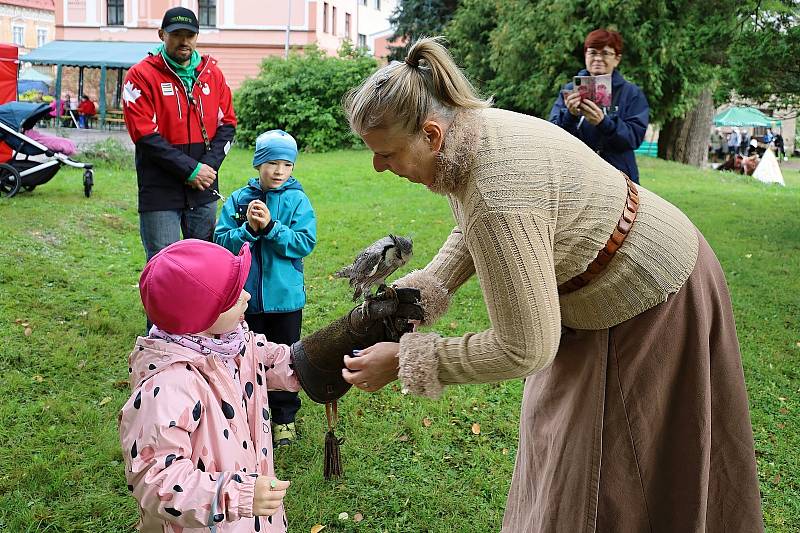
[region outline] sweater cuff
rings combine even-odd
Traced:
[[[190,182],[194,181],[201,168],[202,164],[203,163],[198,163],[194,170],[191,174],[186,180]]]
[[[438,378],[438,365],[439,361],[436,351],[436,340],[441,337],[435,333],[407,333],[401,337],[399,353],[399,371],[398,375],[403,387],[401,392],[437,399],[443,391],[443,387]]]
[[[239,518],[248,518],[253,517],[253,506],[255,483],[258,477],[247,476],[243,478],[245,482],[238,485],[239,493],[237,510]]]
[[[403,288],[409,287],[419,289],[421,293],[421,302],[424,314],[424,318],[420,325],[427,326],[434,324],[447,310],[451,297],[447,290],[441,282],[436,277],[424,270],[415,270],[393,282],[394,287]]]

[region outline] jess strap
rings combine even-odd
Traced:
[[[624,210],[617,224],[608,241],[583,273],[576,276],[558,286],[559,295],[569,294],[587,285],[602,272],[603,272],[627,237],[636,218],[639,206],[638,190],[635,185],[626,174],[622,173],[625,178],[628,190]]]

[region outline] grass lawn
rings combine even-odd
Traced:
[[[127,354],[145,325],[136,285],[143,262],[136,209],[136,181],[133,171],[98,167],[93,198],[83,198],[80,173],[63,169],[53,181],[31,192],[0,200],[0,406],[0,531],[128,531],[137,521],[136,504],[126,489],[116,427],[118,411],[128,397]],[[397,385],[374,395],[353,391],[340,402],[345,478],[333,483],[322,481],[324,409],[306,399],[300,412],[302,439],[296,446],[278,451],[278,475],[294,482],[286,499],[291,531],[308,532],[314,524],[327,525],[327,531],[498,531],[515,458],[521,381],[497,384],[452,388],[437,402],[400,395]],[[765,186],[750,178],[695,169],[653,159],[641,160],[642,183],[682,208],[702,230],[720,258],[731,287],[750,398],[765,519],[769,531],[796,531],[800,522],[800,246],[800,174],[795,170],[786,172],[787,187]],[[349,294],[344,281],[329,276],[365,245],[389,232],[413,236],[416,254],[408,268],[422,268],[454,225],[445,199],[387,173],[375,174],[367,151],[300,155],[296,173],[312,200],[319,219],[319,245],[306,264],[308,303],[303,331],[310,332],[350,309]],[[436,329],[452,336],[487,328],[489,321],[474,279],[459,291],[449,312]],[[225,196],[251,176],[250,152],[234,148],[221,172]],[[340,512],[350,513],[347,522],[337,519]],[[364,521],[352,521],[357,512]]]

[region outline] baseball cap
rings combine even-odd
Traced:
[[[199,24],[196,16],[194,12],[187,8],[178,6],[167,10],[162,21],[161,29],[169,33],[177,30],[184,29],[191,31],[195,33],[199,33]]]
[[[211,327],[220,315],[231,308],[237,301],[248,277],[251,261],[249,243],[244,243],[237,256],[215,243],[194,239],[186,239],[170,245],[159,252],[147,263],[141,275],[139,285],[142,302],[149,320],[162,330],[179,335],[203,332]]]

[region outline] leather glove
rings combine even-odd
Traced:
[[[341,371],[344,367],[343,359],[345,355],[383,341],[397,342],[404,333],[411,331],[413,327],[408,320],[422,320],[423,316],[419,290],[412,288],[387,288],[353,309],[347,314],[291,345],[291,357],[293,368],[304,390],[311,399],[318,403],[327,403],[343,396],[351,386],[342,378]]]

